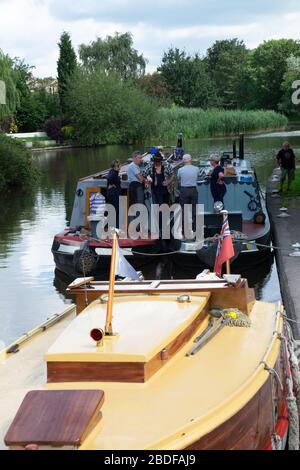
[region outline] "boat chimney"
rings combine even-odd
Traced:
[[[242,133],[239,138],[239,159],[244,159],[244,136]]]
[[[237,155],[236,148],[236,140],[234,140],[233,143],[233,159],[236,159]]]

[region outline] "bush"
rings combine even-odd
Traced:
[[[20,142],[13,138],[0,134],[0,164],[1,168],[0,177],[0,190],[8,186],[22,186],[20,187],[30,186],[36,182],[38,175],[38,170],[34,163],[31,155],[22,142]]]
[[[69,117],[74,127],[76,137],[81,144],[90,146],[102,144],[131,143],[142,140],[156,133],[156,114],[157,106],[153,100],[147,96],[131,82],[123,81],[114,74],[108,74],[98,68],[91,71],[80,69],[75,73],[69,85],[67,100]]]
[[[60,143],[63,141],[64,137],[62,129],[62,124],[63,126],[62,120],[59,118],[50,117],[44,124],[44,129],[50,139]]]
[[[73,126],[65,126],[61,128],[64,138],[64,139],[68,140],[72,140],[74,136],[74,130]]]

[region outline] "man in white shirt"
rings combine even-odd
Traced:
[[[196,211],[196,206],[198,201],[197,182],[199,175],[199,168],[193,165],[192,164],[192,156],[186,153],[183,157],[184,166],[178,170],[178,177],[180,188],[180,197],[179,201],[182,208],[182,214],[184,214],[184,206],[187,204],[192,206],[192,221],[193,229],[195,229]]]
[[[140,151],[135,151],[133,154],[133,160],[128,167],[127,172],[129,184],[129,189],[131,204],[144,204],[144,185],[145,179],[142,175],[140,166],[142,161],[142,156]]]

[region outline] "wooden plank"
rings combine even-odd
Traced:
[[[7,446],[25,446],[29,444],[56,446],[63,446],[68,445],[79,446],[83,441],[94,425],[97,424],[101,417],[100,410],[104,400],[104,392],[101,390],[39,390],[29,392],[25,397],[5,437],[4,441]]]
[[[94,277],[79,277],[81,278],[76,278],[72,283],[68,285],[68,288],[71,289],[77,288],[90,283],[93,281],[94,281]]]
[[[88,381],[93,382],[129,382],[136,383],[145,381],[144,363],[128,362],[47,362],[47,382],[50,383],[73,382],[84,382]]]

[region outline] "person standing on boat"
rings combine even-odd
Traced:
[[[226,186],[224,180],[224,171],[223,167],[219,163],[221,157],[217,154],[212,154],[210,157],[210,162],[213,168],[213,169],[210,175],[211,177],[211,192],[214,202],[220,201],[224,204],[223,199],[226,193]]]
[[[148,164],[143,172],[143,175],[146,179],[147,183],[145,184],[151,187],[152,204],[157,205],[157,210],[163,204],[169,205],[170,201],[170,193],[172,185],[174,179],[173,170],[171,166],[167,161],[163,161],[163,155],[158,151],[152,156],[152,162]],[[159,211],[158,218],[158,224],[159,236],[162,237],[162,215]]]
[[[131,204],[144,204],[144,184],[146,181],[142,174],[141,169],[142,155],[140,151],[135,151],[133,154],[133,160],[128,167],[127,172],[129,184],[129,192],[130,196]]]
[[[290,190],[291,183],[295,176],[295,155],[293,150],[288,142],[284,142],[282,148],[277,155],[277,160],[281,170],[280,188],[280,192],[282,192],[284,183],[286,178],[288,179],[288,185],[287,190]]]
[[[143,172],[143,176],[147,179],[147,184],[151,184],[152,202],[159,205],[164,204],[169,204],[171,186],[174,179],[173,170],[171,166],[168,162],[164,162],[162,154],[158,150],[153,156],[153,161],[146,166]]]
[[[179,201],[182,209],[182,213],[184,216],[184,205],[192,205],[192,222],[193,230],[195,230],[196,212],[196,206],[198,201],[197,182],[199,174],[199,168],[193,165],[192,164],[192,156],[186,153],[183,157],[184,166],[179,169],[177,173],[180,190],[180,194]]]
[[[120,165],[121,165],[119,160],[113,160],[111,164],[111,168],[109,172],[107,177],[108,185],[106,202],[114,207],[116,212],[116,228],[119,228],[119,198],[121,195],[121,180],[119,175]]]

